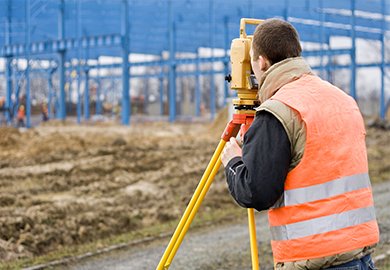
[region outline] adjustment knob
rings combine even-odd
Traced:
[[[229,74],[225,76],[225,80],[230,83],[232,79],[231,75]]]

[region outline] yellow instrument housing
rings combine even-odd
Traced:
[[[231,54],[230,58],[231,62],[232,72],[231,88],[236,90],[245,89],[249,88],[248,79],[247,79],[251,74],[251,69],[250,54],[249,54],[251,46],[251,38],[237,38],[232,41],[231,48]]]
[[[244,18],[240,19],[240,37],[232,40],[230,53],[231,53],[230,59],[232,72],[230,84],[232,89],[237,91],[238,99],[233,100],[233,104],[240,106],[245,105],[254,106],[257,101],[257,89],[253,89],[253,87],[250,81],[252,72],[250,55],[250,51],[253,37],[253,35],[247,35],[245,29],[247,24],[251,24],[256,25],[260,24],[263,20]]]

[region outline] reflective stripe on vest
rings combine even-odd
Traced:
[[[367,173],[366,173],[343,177],[332,181],[307,187],[289,190],[284,190],[284,199],[279,207],[300,204],[323,199],[331,197],[348,192],[364,188],[370,188],[371,186],[369,177]]]
[[[287,240],[299,238],[317,234],[324,233],[349,227],[365,223],[376,219],[374,206],[369,207],[356,209],[345,212],[340,213],[308,220],[291,224],[279,226],[275,226],[271,227],[271,232],[272,240],[278,241],[281,240]]]

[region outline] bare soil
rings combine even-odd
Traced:
[[[81,244],[147,227],[157,223],[165,223],[179,218],[192,195],[208,162],[217,145],[226,122],[224,111],[212,125],[153,123],[135,124],[130,127],[125,127],[109,124],[90,126],[80,126],[69,124],[51,124],[28,130],[0,128],[0,261],[11,261],[21,258],[37,256],[69,246]],[[367,137],[368,153],[372,180],[376,182],[390,179],[390,131],[369,128]],[[222,170],[220,170],[201,208],[206,212],[235,205],[227,190]]]

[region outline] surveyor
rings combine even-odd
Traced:
[[[290,23],[277,19],[268,19],[258,26],[254,33],[250,56],[252,68],[259,83],[258,96],[260,102],[254,121],[244,137],[242,149],[234,137],[227,143],[221,157],[225,170],[229,191],[238,204],[244,207],[268,211],[269,222],[271,233],[271,243],[276,269],[374,269],[370,254],[379,240],[379,232],[376,219],[368,170],[365,140],[365,129],[363,119],[354,99],[336,87],[314,75],[309,66],[301,56],[301,47],[297,31]]]

